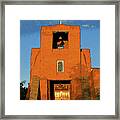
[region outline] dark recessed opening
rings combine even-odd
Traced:
[[[61,90],[61,91],[64,91],[65,89],[63,85],[67,85],[68,84],[70,85],[70,80],[50,80],[50,98],[51,100],[55,100],[55,95],[54,94],[55,93],[55,89],[54,88],[55,88],[55,85],[58,85],[59,87],[57,90]],[[63,86],[63,87],[62,86]],[[62,89],[61,88],[62,88]]]
[[[67,43],[68,39],[68,32],[54,32],[53,35],[53,49],[62,48],[64,48],[66,43]]]

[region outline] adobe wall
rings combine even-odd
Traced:
[[[31,99],[37,99],[36,95],[37,89],[36,89],[39,84],[40,89],[41,97],[40,95],[41,100],[51,99],[49,95],[50,91],[50,80],[71,80],[71,90],[70,95],[73,100],[81,99],[82,94],[82,80],[86,80],[86,84],[83,86],[90,86],[91,98],[94,99],[95,95],[94,96],[95,89],[93,88],[99,88],[100,86],[100,74],[99,69],[91,68],[91,63],[90,50],[88,49],[81,49],[80,51],[80,27],[78,26],[54,25],[56,26],[45,26],[41,28],[40,43],[41,48],[33,48],[31,52],[30,72],[30,82],[31,86],[33,86],[31,94]],[[52,38],[54,30],[55,31],[64,31],[69,32],[68,37],[68,47],[63,49],[54,49],[52,48],[53,36]],[[57,72],[57,60],[64,60],[64,72]],[[34,81],[38,81],[39,82],[34,82]]]
[[[72,79],[71,76],[71,69],[74,69],[74,65],[75,66],[80,64],[80,28],[77,26],[71,26],[58,25],[54,26],[46,26],[41,28],[41,48],[39,49],[32,49],[31,62],[31,69],[32,67],[31,76],[33,76],[38,75],[41,79],[44,78],[51,80],[68,80]],[[52,37],[53,31],[67,31],[69,32],[68,37],[69,40],[68,43],[69,48],[65,49],[52,49],[52,41],[53,43]],[[64,72],[57,72],[57,60],[64,60]]]

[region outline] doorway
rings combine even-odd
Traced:
[[[70,100],[70,80],[53,80],[55,81],[51,80],[50,83],[50,99],[53,100]]]

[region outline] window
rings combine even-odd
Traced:
[[[57,72],[64,72],[64,61],[62,60],[58,60],[57,63]]]
[[[54,49],[65,48],[67,46],[68,40],[68,32],[53,32],[53,43],[52,48]]]

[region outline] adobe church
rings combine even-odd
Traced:
[[[91,66],[91,62],[90,49],[81,49],[80,46],[81,35],[80,32],[80,26],[76,26],[60,24],[56,24],[58,25],[48,26],[42,26],[40,32],[40,48],[32,48],[31,52],[30,67],[30,82],[26,99],[33,100],[91,100],[100,99],[100,69],[98,68],[92,68]]]

